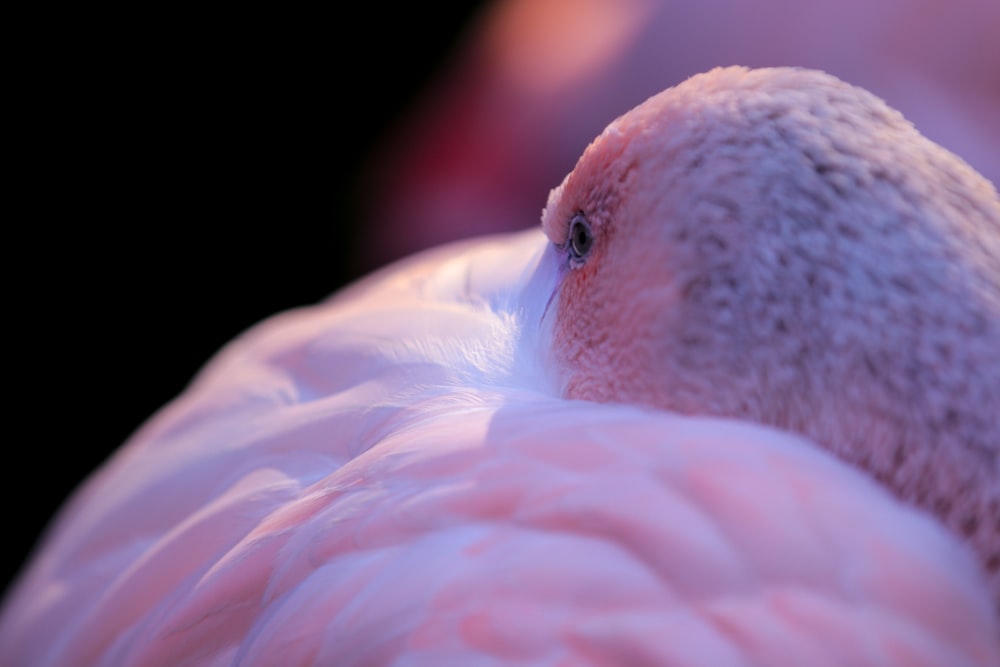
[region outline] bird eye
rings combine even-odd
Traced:
[[[581,214],[577,214],[571,221],[570,226],[568,244],[571,255],[571,259],[577,262],[581,262],[589,253],[593,244],[594,239],[592,231],[586,220]]]

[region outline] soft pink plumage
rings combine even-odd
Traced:
[[[0,661],[5,665],[716,665],[1000,665],[1000,631],[979,566],[968,549],[929,515],[902,504],[867,476],[808,441],[755,424],[562,399],[558,356],[549,348],[565,275],[564,254],[538,231],[448,246],[386,269],[318,306],[279,315],[236,340],[79,491],[8,600],[0,618]]]

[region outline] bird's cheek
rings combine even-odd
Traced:
[[[559,355],[574,372],[579,371],[581,365],[594,350],[595,341],[593,337],[601,328],[597,322],[593,322],[595,305],[587,288],[587,280],[584,274],[585,268],[567,270],[559,286],[555,308],[556,314],[555,341]]]

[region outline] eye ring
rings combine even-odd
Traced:
[[[584,216],[579,212],[570,221],[567,245],[571,261],[574,265],[579,266],[588,256],[593,246],[594,240],[594,234],[589,224]]]

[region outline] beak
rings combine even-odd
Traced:
[[[564,255],[564,251],[553,244],[549,243],[543,252],[540,258],[536,276],[542,279],[537,283],[540,297],[546,298],[539,320],[539,328],[544,327],[551,308],[556,303],[562,282],[568,268]]]
[[[559,288],[562,287],[563,280],[569,270],[569,258],[567,257],[566,249],[557,247],[550,243],[542,258],[543,262],[550,262],[552,266],[551,270],[554,276],[548,299],[545,303],[545,307],[542,311],[542,316],[538,324],[540,329],[545,323],[545,318],[549,313],[549,309],[556,300],[559,295]]]

